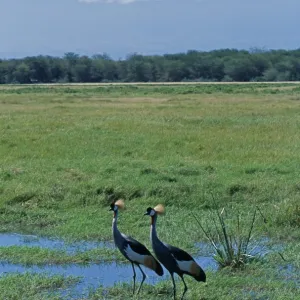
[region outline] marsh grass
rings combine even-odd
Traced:
[[[268,223],[257,222],[253,232],[258,236],[268,227],[268,236],[274,240],[293,245],[299,241],[298,203],[300,199],[299,187],[300,117],[299,86],[277,83],[265,84],[213,84],[165,86],[152,85],[122,86],[0,86],[0,231],[5,232],[18,232],[63,238],[71,241],[86,240],[112,240],[111,228],[112,214],[108,212],[110,201],[120,196],[125,199],[127,209],[120,214],[119,227],[121,231],[141,241],[150,249],[149,232],[149,222],[141,217],[147,207],[162,203],[167,207],[167,215],[159,220],[158,233],[161,239],[185,249],[191,253],[196,253],[195,242],[199,241],[199,228],[190,213],[196,209],[201,211],[201,223],[214,226],[210,213],[213,204],[208,196],[212,191],[218,195],[216,201],[220,208],[229,205],[235,217],[241,212],[246,216],[240,219],[250,225],[252,215],[248,214],[249,208],[258,205],[265,212]],[[210,275],[223,299],[242,298],[242,290],[248,288],[245,275],[247,273],[253,289],[265,266],[256,265],[254,260],[239,279],[232,276]],[[290,299],[295,295],[293,288],[285,287],[284,279],[280,277],[274,284],[265,279],[257,290],[257,296],[280,299],[278,292],[284,290]],[[212,289],[202,296],[215,300],[217,291]],[[32,254],[24,250],[17,250],[21,261]],[[202,295],[202,288],[192,286],[192,295]],[[299,261],[297,254],[291,255],[296,247],[289,249],[289,257]],[[273,275],[278,273],[275,265],[270,271]],[[103,255],[112,258],[112,252]]]
[[[213,225],[211,228],[205,228],[198,217],[193,213],[195,219],[200,228],[215,250],[214,258],[218,264],[220,268],[230,267],[234,269],[239,268],[243,268],[248,264],[255,259],[257,260],[261,254],[258,252],[253,255],[253,250],[255,250],[255,246],[253,244],[253,237],[252,235],[257,215],[257,209],[255,208],[249,224],[243,224],[243,218],[239,211],[235,212],[236,223],[232,226],[226,218],[227,210],[226,208],[222,208],[221,213],[214,199],[213,200],[213,208],[210,208],[210,215]],[[256,246],[260,247],[258,241]]]
[[[183,85],[166,84],[162,85],[158,84],[153,84],[149,85],[145,84],[132,84],[128,85],[124,84],[112,84],[99,86],[95,85],[86,86],[78,84],[78,85],[27,85],[22,86],[18,85],[4,86],[0,87],[0,93],[8,95],[11,94],[42,94],[51,94],[72,95],[81,94],[88,95],[92,93],[96,93],[102,96],[133,96],[182,95],[205,94],[214,94],[218,93],[229,94],[239,94],[243,93],[252,94],[296,94],[300,89],[295,83],[276,83],[278,84],[259,83],[247,84],[249,83],[214,84],[209,83],[205,84],[181,84]]]
[[[44,274],[35,274],[26,273],[22,274],[8,274],[0,276],[0,299],[28,299],[33,300],[50,299],[57,300],[62,298],[59,294],[60,291],[73,285],[79,282],[78,278],[70,276],[69,277],[61,276],[48,276]]]
[[[233,273],[225,269],[216,273],[207,272],[209,281],[207,285],[197,283],[192,279],[188,277],[185,279],[189,287],[189,289],[185,296],[185,300],[202,299],[220,299],[224,300],[241,299],[245,299],[249,300],[258,299],[294,300],[299,298],[297,294],[299,290],[294,282],[285,283],[276,276],[273,269],[268,268],[260,269],[254,263],[248,273],[238,270]],[[143,289],[138,297],[132,297],[132,284],[118,284],[111,288],[105,288],[101,287],[96,291],[89,294],[89,299],[94,300],[103,299],[146,299],[157,300],[155,299],[169,300],[172,296],[172,286],[171,279],[156,284],[155,286],[145,283]],[[179,279],[177,283],[178,293],[183,289]]]
[[[158,201],[170,206],[180,207],[180,211],[175,209],[170,217],[171,226],[181,226],[184,217],[194,207],[198,205],[206,210],[210,205],[205,196],[199,198],[199,194],[213,190],[219,193],[224,202],[234,204],[243,210],[247,203],[257,202],[275,216],[276,220],[269,231],[285,236],[286,228],[297,225],[297,221],[290,222],[293,211],[293,202],[299,200],[299,179],[298,154],[300,149],[299,128],[300,102],[289,100],[290,92],[298,86],[286,84],[290,89],[281,89],[285,84],[272,84],[272,89],[279,88],[284,97],[271,94],[264,91],[269,88],[268,84],[225,85],[206,84],[182,86],[125,86],[89,87],[81,86],[45,87],[35,86],[7,87],[0,92],[1,159],[0,170],[0,230],[5,231],[17,231],[76,239],[106,240],[111,238],[111,215],[105,210],[111,200],[122,197],[129,205],[120,224],[125,231],[130,230],[145,206]],[[190,245],[191,241],[173,235],[170,227],[165,226],[163,234],[170,235],[181,245]],[[147,238],[147,232],[134,227],[131,233],[142,240]],[[186,230],[193,231],[193,223],[185,224]],[[139,227],[144,228],[148,225],[141,221]],[[285,209],[291,202],[290,209]],[[185,93],[191,89],[193,93]]]
[[[55,250],[44,248],[37,247],[17,246],[10,246],[8,247],[0,247],[0,259],[6,262],[28,266],[33,265],[49,265],[78,264],[101,263],[108,262],[117,261],[121,263],[125,261],[124,257],[120,255],[118,251],[114,249],[102,248],[93,249],[84,251],[77,251],[71,254],[64,250]]]

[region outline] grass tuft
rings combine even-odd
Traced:
[[[28,299],[32,300],[51,299],[63,299],[57,293],[79,282],[78,278],[72,276],[66,277],[58,275],[52,276],[48,276],[45,274],[35,274],[26,273],[22,274],[7,274],[0,277],[0,299]]]
[[[294,228],[299,228],[300,226],[300,206],[299,201],[298,199],[290,200],[291,199],[284,201],[278,206],[278,212],[275,221],[278,225],[285,226],[283,225],[288,226]]]
[[[234,269],[243,268],[252,261],[259,257],[259,253],[252,254],[253,249],[249,249],[252,243],[252,234],[257,214],[257,209],[255,208],[249,224],[247,225],[242,225],[242,215],[238,212],[235,214],[236,224],[234,228],[233,227],[226,218],[227,211],[223,208],[220,212],[214,200],[214,209],[210,209],[213,227],[206,230],[197,217],[194,215],[195,219],[202,231],[213,247],[215,251],[214,257],[220,268],[230,267]]]

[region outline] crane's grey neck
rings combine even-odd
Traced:
[[[114,238],[115,239],[119,236],[121,235],[117,227],[117,221],[118,215],[118,211],[114,211],[114,217],[112,223],[112,230]]]
[[[153,243],[154,243],[160,240],[158,239],[157,235],[156,228],[157,215],[153,215],[155,216],[151,216],[151,225],[150,234],[150,238],[152,242]]]

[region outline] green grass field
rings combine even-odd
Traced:
[[[111,200],[125,198],[126,210],[120,214],[120,230],[135,237],[151,249],[149,238],[149,219],[142,216],[147,207],[161,203],[165,205],[167,214],[158,221],[158,233],[161,239],[196,254],[195,242],[206,241],[191,213],[196,213],[204,224],[211,225],[209,213],[213,194],[218,204],[234,213],[240,210],[244,222],[250,221],[255,205],[259,206],[268,221],[265,225],[261,218],[257,221],[254,232],[257,239],[267,236],[275,243],[283,243],[287,248],[283,254],[288,262],[283,262],[278,255],[272,254],[265,260],[253,264],[241,271],[222,270],[215,274],[208,272],[208,287],[203,286],[192,279],[187,280],[190,290],[185,299],[300,299],[298,292],[300,277],[299,273],[291,281],[276,266],[291,264],[299,271],[300,265],[299,237],[300,213],[300,84],[255,84],[127,85],[95,86],[0,86],[0,231],[28,233],[63,238],[67,240],[112,240],[111,229],[112,214],[108,210]],[[16,246],[8,251],[4,248],[0,248],[0,259],[20,262],[32,262],[33,252]],[[152,287],[147,287],[140,297],[147,299],[164,299],[171,299],[171,280]],[[130,299],[130,286],[125,285],[121,291],[119,285],[109,291],[112,299]],[[36,258],[39,263],[52,262],[56,254],[37,250]],[[2,282],[10,278],[0,278],[1,294],[10,296],[11,291]],[[62,252],[59,264],[81,258],[69,258]],[[111,252],[99,251],[99,256],[108,259]],[[86,260],[95,260],[95,253],[86,253]],[[103,299],[100,290],[89,299]],[[37,280],[28,276],[27,280]]]

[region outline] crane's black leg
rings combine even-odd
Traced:
[[[139,294],[139,293],[144,281],[145,281],[146,277],[146,276],[141,267],[139,266],[141,265],[137,265],[142,273],[143,277],[142,281],[138,290],[137,294]]]
[[[173,290],[174,300],[176,299],[176,287],[174,279],[174,274],[172,273],[170,273],[171,275],[173,286]]]
[[[136,274],[135,270],[134,265],[135,264],[131,263],[132,264],[133,274],[133,279],[134,283],[133,284],[133,295],[135,291],[135,284]]]
[[[181,278],[184,284],[184,290],[183,294],[181,298],[181,300],[183,300],[184,296],[188,289],[183,277],[183,275],[180,275]]]

